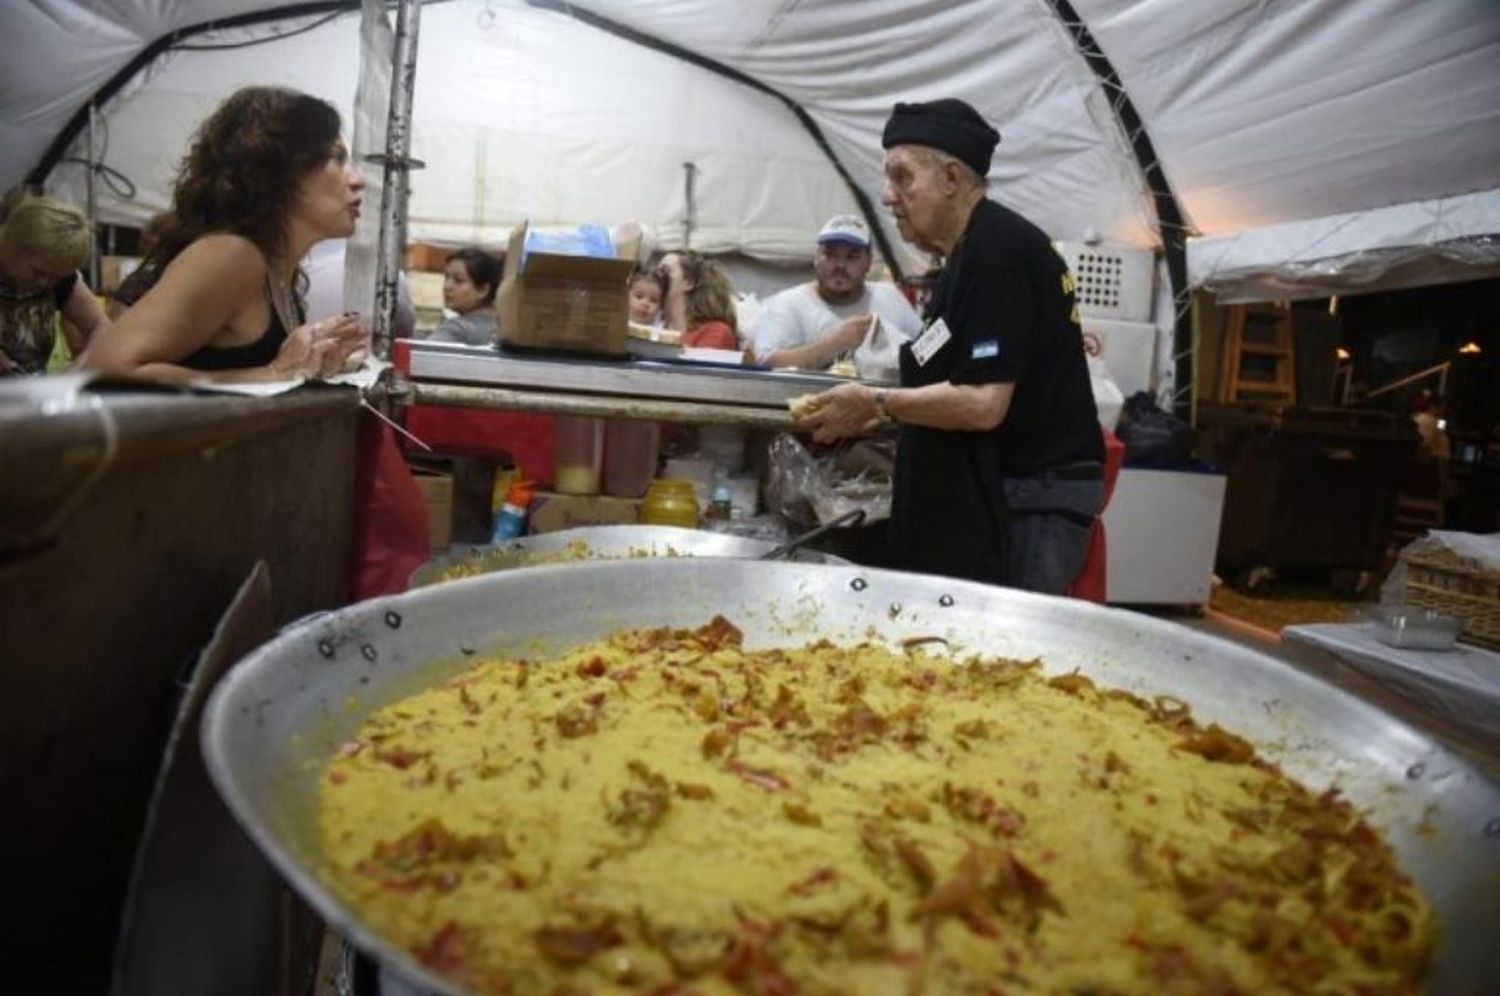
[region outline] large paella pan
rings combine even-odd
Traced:
[[[1376,708],[1270,657],[1169,623],[1076,602],[942,579],[835,566],[704,560],[652,560],[538,567],[481,577],[365,603],[305,622],[250,655],[217,688],[205,719],[204,746],[211,774],[235,814],[291,883],[337,928],[410,978],[445,992],[452,986],[368,926],[329,884],[315,821],[318,783],[329,761],[371,711],[459,672],[479,653],[538,655],[641,626],[698,626],[720,613],[744,630],[747,644],[789,645],[824,639],[840,642],[944,639],[956,654],[970,651],[1019,659],[1042,657],[1048,672],[1073,672],[1140,694],[1167,693],[1187,703],[1204,723],[1221,723],[1249,738],[1288,774],[1315,787],[1335,785],[1383,832],[1437,910],[1443,938],[1428,980],[1433,992],[1492,991],[1500,978],[1487,946],[1500,912],[1496,876],[1500,831],[1500,791],[1470,764]]]

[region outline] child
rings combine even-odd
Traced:
[[[661,326],[661,307],[665,289],[660,275],[650,270],[637,270],[632,276],[629,286],[629,308],[628,315],[630,322],[641,326],[657,327]]]

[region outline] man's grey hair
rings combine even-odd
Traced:
[[[987,189],[987,178],[981,176],[970,166],[962,160],[946,151],[926,146],[918,146],[922,157],[930,167],[939,168],[952,164],[957,166],[966,186],[982,190]]]

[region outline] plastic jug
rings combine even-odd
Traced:
[[[589,495],[599,494],[604,442],[604,419],[595,417],[558,416],[555,421],[555,461],[554,486],[556,491],[566,494]]]
[[[606,494],[630,498],[639,498],[644,494],[656,473],[659,454],[660,428],[656,422],[636,420],[609,420],[605,427],[603,489]]]

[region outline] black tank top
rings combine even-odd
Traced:
[[[211,371],[256,368],[267,365],[276,358],[288,335],[274,306],[269,309],[271,313],[270,321],[266,331],[259,340],[245,345],[221,347],[205,346],[177,362],[182,366],[198,370]],[[305,320],[301,303],[297,301],[298,319]]]

